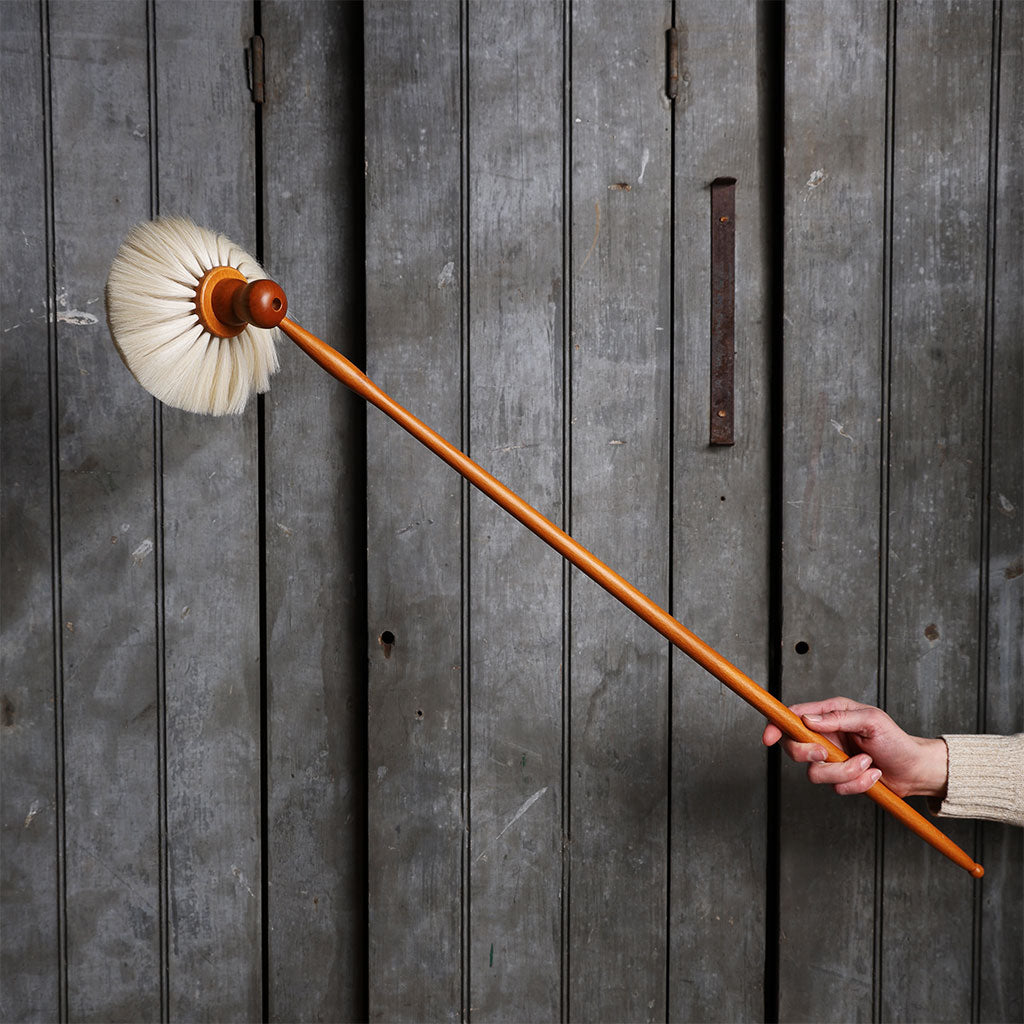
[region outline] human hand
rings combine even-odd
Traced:
[[[772,723],[767,725],[761,738],[768,747],[782,740],[783,749],[793,761],[808,764],[808,779],[814,783],[831,785],[841,795],[863,793],[881,778],[887,787],[900,796],[920,795],[941,797],[945,795],[947,775],[947,750],[943,739],[930,739],[909,735],[882,710],[841,697],[834,697],[826,700],[793,705],[790,709],[800,716],[807,726],[847,753],[849,761],[828,763],[825,747],[815,743],[801,743],[784,737],[780,729]]]

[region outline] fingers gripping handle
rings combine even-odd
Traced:
[[[845,761],[848,756],[831,742],[809,729],[796,714],[739,670],[717,652],[490,474],[392,399],[340,353],[287,317],[280,322],[281,330],[326,371],[391,418],[505,510],[747,702],[791,737],[802,742],[816,742],[826,749],[830,761]],[[867,793],[922,838],[973,875],[980,878],[984,870],[933,825],[879,781]]]
[[[976,878],[984,876],[984,868],[976,862],[932,823],[881,782],[879,780],[865,794],[903,823],[908,828]],[[849,756],[829,740],[810,729],[803,723],[802,719],[779,702],[779,706],[786,715],[777,717],[767,716],[787,736],[797,742],[818,744],[826,750],[828,762],[836,763],[846,761]]]

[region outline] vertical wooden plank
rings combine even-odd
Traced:
[[[66,837],[68,1016],[77,1019],[134,1020],[160,1016],[161,1003],[157,657],[153,495],[153,403],[123,368],[109,339],[103,313],[103,289],[110,261],[127,225],[149,213],[150,123],[147,79],[148,27],[144,3],[95,4],[54,3],[49,6],[53,116],[55,335],[58,355],[60,564]]]
[[[62,788],[57,777],[60,711],[55,705],[55,649],[54,538],[52,518],[49,287],[47,252],[47,156],[48,98],[44,94],[43,28],[38,4],[25,1],[0,5],[0,107],[4,112],[4,143],[0,159],[0,248],[5,254],[4,288],[0,294],[0,486],[0,616],[3,638],[0,650],[0,900],[4,909],[0,934],[0,1019],[7,1021],[58,1019],[61,1011],[60,926],[64,910],[59,847]]]
[[[561,4],[526,1],[506,4],[471,3],[467,11],[468,94],[469,448],[476,460],[555,522],[562,516],[563,9]],[[469,909],[470,1003],[474,1019],[557,1020],[561,995],[560,947],[562,860],[562,560],[485,497],[473,491],[469,504],[470,545],[468,586],[470,663],[470,818],[472,826]]]
[[[1024,469],[1024,403],[1021,398],[1024,381],[1024,338],[1019,327],[1024,320],[1024,222],[1019,203],[1024,187],[1024,4],[1003,4],[1000,12],[1002,19],[994,176],[995,205],[989,231],[994,233],[991,387],[992,432],[989,448],[991,465],[988,488],[987,621],[988,637],[982,730],[1007,734],[1024,730],[1024,643]],[[1020,967],[1024,960],[1024,836],[1020,828],[983,823],[980,853],[986,872],[982,893],[980,943],[975,952],[978,995],[978,1020],[1024,1020],[1024,990]]]
[[[579,4],[572,7],[572,103],[571,530],[578,539],[661,605],[668,604],[670,495],[671,227],[668,199],[671,186],[671,118],[662,98],[665,77],[663,36],[671,18],[668,4]],[[588,580],[571,575],[571,873],[569,891],[569,1011],[575,1019],[655,1020],[666,1015],[668,747],[668,650],[665,641]]]
[[[883,323],[886,137],[887,12],[884,5],[869,3],[803,3],[786,7],[785,133],[783,557],[782,697],[788,703],[841,694],[868,703],[878,703],[879,568],[882,429],[886,391]],[[807,786],[802,770],[786,763],[782,770],[782,827],[780,873],[779,1019],[866,1020],[873,1015],[875,918],[874,809],[868,800],[840,800],[834,793]],[[807,909],[839,891],[843,900],[830,899],[830,943],[806,926]]]
[[[681,4],[676,9],[680,70],[676,117],[673,424],[672,585],[675,615],[759,682],[768,686],[768,583],[770,327],[766,238],[768,215],[762,137],[773,121],[765,109],[762,26],[759,4]],[[671,944],[669,987],[669,1019],[702,1020],[758,1020],[764,1012],[763,975],[765,922],[765,776],[759,716],[683,655],[672,661]],[[735,445],[710,448],[708,431],[711,357],[710,183],[718,177],[735,177]]]
[[[268,735],[268,813],[269,1016],[271,1020],[365,1020],[365,682],[365,405],[284,340],[280,369],[265,400]],[[292,316],[361,364],[363,359],[362,198],[363,193],[361,7],[353,4],[274,2],[263,3],[261,31],[266,49],[266,100],[264,105],[265,267],[286,288]]]
[[[165,651],[168,862],[170,877],[169,1015],[198,1020],[250,1020],[262,1016],[261,945],[259,519],[256,403],[243,416],[215,419],[163,408],[161,417]],[[246,0],[209,4],[199,1],[156,4],[159,209],[179,211],[255,252],[254,116],[245,73],[245,49],[252,32],[252,7]]]
[[[457,476],[387,419],[373,414],[367,420],[368,610],[371,650],[368,699],[369,939],[370,1018],[376,1020],[449,1020],[463,1017],[463,883],[465,822],[463,808],[462,486]],[[462,97],[460,8],[454,1],[402,5],[374,2],[365,6],[366,116],[367,158],[367,363],[371,378],[455,444],[462,441]]]
[[[912,733],[969,732],[978,729],[980,561],[985,444],[984,407],[985,323],[991,39],[991,9],[965,5],[901,4],[896,13],[896,69],[893,138],[893,269],[889,489],[888,601],[885,697],[888,711]],[[962,1020],[972,1015],[972,949],[965,937],[972,934],[976,883],[895,823],[884,823],[883,936],[900,936],[882,947],[880,1013],[884,1019]],[[960,845],[972,850],[974,825],[951,822],[943,829]]]

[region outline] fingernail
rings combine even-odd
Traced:
[[[875,769],[870,772],[868,777],[870,778],[872,785],[876,783],[881,778],[882,774],[881,770]]]
[[[858,757],[858,764],[861,771],[865,771],[871,765],[872,761],[869,755],[863,754]],[[881,773],[879,770],[879,777]]]
[[[822,716],[818,715],[804,715],[804,721],[809,722],[817,723],[823,721]]]
[[[827,762],[828,758],[828,754],[824,749],[819,747],[815,751],[813,759],[816,762]]]

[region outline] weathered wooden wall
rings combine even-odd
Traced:
[[[760,718],[405,435],[289,350],[269,395],[227,422],[157,406],[132,381],[108,341],[101,296],[110,259],[128,226],[155,213],[185,212],[255,251],[286,288],[295,317],[361,363],[382,386],[757,679],[792,700],[837,693],[884,704],[913,732],[1024,729],[1024,258],[1024,4],[967,3],[459,0],[354,3],[17,0],[0,5],[2,160],[0,815],[0,1018],[106,1020],[1021,1020],[1024,1016],[1024,846],[1019,828],[943,822],[988,869],[980,885],[860,800],[841,800],[759,749]],[[710,181],[736,177],[736,445],[708,443]],[[253,103],[245,52],[257,33],[266,45],[265,102]],[[665,30],[679,38],[679,96],[667,99]]]
[[[361,12],[357,6],[229,2],[3,3],[3,302],[3,1019],[359,1019],[365,1005],[364,709],[365,705],[363,411],[353,399],[296,360],[287,360],[272,394],[236,419],[212,420],[158,407],[131,379],[108,340],[102,295],[110,260],[128,227],[157,213],[183,213],[225,233],[275,266],[302,317],[348,352],[362,353],[361,240]],[[264,116],[248,88],[246,53],[259,15],[274,40]]]
[[[913,733],[1020,731],[1024,704],[1024,598],[1021,589],[1024,410],[1019,383],[1024,352],[1019,324],[1024,293],[1021,68],[1024,29],[1021,4],[795,4],[787,9],[786,107],[782,646],[784,699],[805,699],[837,693],[884,706]],[[1021,899],[1024,864],[1020,830],[944,821],[947,833],[986,864],[983,885],[947,872],[907,833],[866,807],[824,799],[793,772],[782,773],[780,1014],[787,1019],[1012,1020],[1024,1014]],[[786,925],[825,904],[836,940]]]

